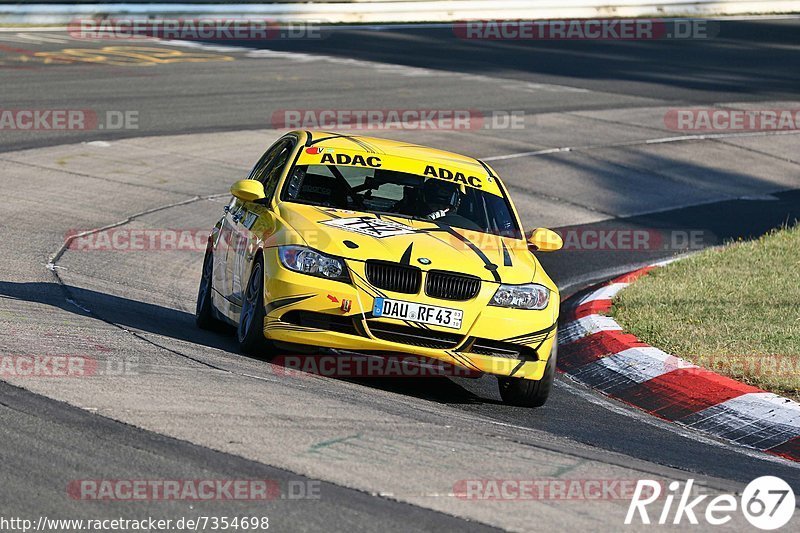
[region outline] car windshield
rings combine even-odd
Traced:
[[[447,226],[516,238],[520,238],[521,233],[506,199],[475,188],[446,181],[392,170],[335,165],[302,165],[295,168],[287,181],[281,199],[300,203],[342,209],[356,210],[371,213],[396,215],[401,217],[428,221]]]

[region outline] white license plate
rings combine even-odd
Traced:
[[[463,316],[463,311],[455,309],[382,298],[375,298],[373,312],[374,317],[394,318],[414,322],[430,324],[456,329],[461,327]]]

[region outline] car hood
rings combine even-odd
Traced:
[[[477,276],[484,280],[518,284],[531,282],[535,275],[538,263],[523,240],[504,237],[417,220],[400,217],[290,203],[282,203],[279,207],[279,216],[308,246],[329,254],[360,261],[374,259],[409,264],[425,270],[435,269],[453,271]]]

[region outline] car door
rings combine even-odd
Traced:
[[[221,221],[214,252],[213,279],[213,288],[226,299],[230,299],[230,272],[228,271],[227,258],[234,235],[235,222],[233,218],[236,212],[238,200],[233,196],[230,202],[223,207],[224,215]]]
[[[230,285],[229,300],[236,306],[241,306],[251,267],[251,263],[257,249],[257,244],[260,239],[265,239],[267,235],[256,235],[251,231],[260,216],[269,216],[272,200],[281,177],[288,164],[297,143],[296,137],[285,137],[270,148],[253,170],[248,178],[260,181],[264,186],[266,199],[255,202],[244,202],[237,200],[231,218],[234,223],[231,245],[227,253],[228,260],[227,269],[229,273]]]

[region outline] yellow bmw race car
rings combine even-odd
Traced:
[[[205,329],[220,321],[234,324],[242,351],[266,356],[280,348],[320,347],[335,353],[406,354],[438,360],[470,371],[497,375],[503,400],[514,405],[543,406],[552,385],[556,363],[556,327],[560,302],[558,290],[530,251],[552,251],[562,247],[559,235],[540,227],[526,239],[518,215],[499,176],[485,163],[473,158],[403,142],[325,132],[294,131],[283,136],[264,153],[247,178],[232,185],[232,198],[211,234],[204,262],[196,309],[197,324]]]

